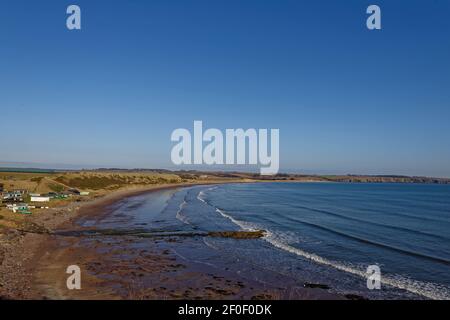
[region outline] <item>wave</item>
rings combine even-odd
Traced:
[[[417,252],[415,252],[404,249],[390,245],[375,241],[363,238],[353,235],[339,231],[334,229],[298,219],[291,219],[294,221],[300,223],[322,230],[350,239],[354,240],[371,245],[379,247],[408,255],[425,259],[445,264],[450,266],[450,261],[444,258],[438,257],[433,256]]]
[[[447,265],[450,265],[450,261],[444,258],[428,255],[423,253],[410,251],[405,249],[379,242],[360,237],[346,233],[327,227],[313,223],[298,219],[289,218],[289,220],[306,225],[344,237],[353,240],[385,249],[411,256],[421,258],[440,263]],[[199,196],[201,201],[215,208],[216,212],[220,213],[224,217],[230,220],[235,224],[244,229],[248,229],[253,231],[257,228],[248,226],[252,225],[247,222],[237,220],[231,216],[227,214],[222,210],[213,206],[204,199],[205,193],[200,191]],[[332,215],[341,216],[338,214],[336,214],[322,210],[314,209],[309,210],[317,211],[325,213]],[[310,209],[306,207],[302,207],[302,208]],[[200,198],[200,193],[202,194]]]
[[[209,204],[204,198],[206,194],[205,193],[205,192],[214,190],[218,188],[217,186],[214,186],[203,190],[198,193],[197,198],[199,200],[204,203],[209,205]]]
[[[234,224],[247,231],[257,231],[259,228],[254,224],[238,220],[227,214],[223,211],[218,208],[215,208],[215,211],[219,213],[219,214],[233,222]]]
[[[369,211],[376,213],[379,213],[391,215],[394,210],[396,215],[402,217],[411,219],[422,222],[427,221],[436,223],[443,223],[447,224],[450,222],[446,219],[441,219],[438,217],[431,217],[423,215],[418,216],[411,213],[404,213],[399,210],[405,210],[405,208],[396,206],[389,206],[390,210],[386,210],[386,208],[378,207],[376,209],[366,206],[363,207],[359,206],[354,206],[353,209]],[[329,200],[327,197],[314,197],[319,198],[324,201]],[[292,200],[292,197],[282,197],[287,200]],[[381,201],[384,199],[380,198],[378,199]]]
[[[176,213],[176,218],[180,221],[186,224],[190,225],[189,219],[182,213],[183,209],[187,204],[186,200],[182,200],[184,201],[180,204],[179,208]]]
[[[413,219],[419,221],[426,221],[442,223],[448,223],[448,221],[443,219],[426,217],[424,216],[416,216],[416,215],[399,212],[397,210],[396,215],[407,218]],[[383,211],[386,212],[388,211]],[[373,209],[372,211],[374,211]]]
[[[420,234],[424,235],[438,239],[447,241],[450,240],[449,238],[443,236],[430,233],[418,230],[415,230],[403,227],[391,225],[387,225],[382,223],[375,222],[368,220],[352,217],[347,216],[326,210],[321,209],[317,209],[304,206],[295,205],[294,208],[298,208],[333,216],[340,218],[345,219],[352,221],[361,222],[382,227],[400,231],[403,231],[415,234]]]
[[[400,277],[398,279],[390,277],[382,276],[381,279],[381,283],[416,294],[432,299],[441,300],[446,300],[450,299],[450,293],[448,288],[432,283],[428,283]],[[364,270],[360,270],[354,267],[351,267],[339,262],[332,261],[317,255],[313,254],[292,246],[278,239],[272,232],[268,231],[266,236],[263,239],[270,243],[275,247],[285,251],[302,257],[317,263],[331,267],[335,269],[367,279],[369,277]]]
[[[223,217],[229,220],[242,229],[248,231],[254,231],[260,229],[265,229],[267,233],[262,239],[270,244],[274,247],[309,260],[315,263],[321,264],[343,272],[358,276],[364,279],[368,279],[369,275],[365,271],[343,263],[327,259],[316,254],[307,252],[291,245],[285,240],[286,238],[256,224],[237,219],[225,212],[225,210],[218,208],[207,202],[206,198],[205,190],[198,193],[197,199],[210,206]],[[450,288],[435,283],[425,282],[403,277],[399,275],[393,276],[388,276],[382,275],[381,280],[382,284],[413,293],[430,299],[441,300],[450,300]],[[333,232],[358,241],[382,247],[415,256],[417,256],[450,265],[450,261],[437,257],[430,256],[412,252],[402,249],[350,235],[318,225],[302,221],[297,221],[328,231]]]

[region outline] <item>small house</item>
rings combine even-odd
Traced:
[[[8,192],[4,193],[2,197],[3,201],[8,202],[23,202],[23,198],[21,194],[17,192],[13,191],[14,192]]]
[[[81,193],[80,191],[80,196],[87,196],[91,193],[89,192],[87,192],[83,191]]]
[[[40,196],[31,196],[31,197],[30,201],[33,202],[48,202],[50,201],[50,197],[46,196],[48,197]]]

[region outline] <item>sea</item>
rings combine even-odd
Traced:
[[[177,253],[182,258],[211,267],[232,272],[241,277],[264,283],[288,288],[304,286],[308,284],[319,284],[336,294],[355,295],[371,299],[450,299],[450,185],[428,184],[350,183],[306,183],[273,182],[267,183],[245,183],[195,186],[138,195],[115,203],[110,209],[111,213],[102,222],[102,228],[139,228],[149,233],[187,234],[192,233],[194,239],[189,244],[176,247]],[[265,236],[259,239],[238,239],[201,236],[204,231],[241,231],[265,230]],[[370,286],[367,282],[374,283],[368,270],[369,266],[375,266],[380,270],[379,287]]]

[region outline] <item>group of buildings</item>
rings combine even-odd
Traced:
[[[30,209],[41,208],[47,208],[49,207],[44,205],[52,200],[63,200],[75,195],[84,196],[89,195],[89,192],[83,192],[75,189],[71,189],[67,191],[59,193],[54,192],[50,192],[46,194],[29,193],[27,189],[16,189],[8,191],[4,191],[4,185],[0,183],[0,204],[5,207],[12,211],[27,214],[31,214]]]

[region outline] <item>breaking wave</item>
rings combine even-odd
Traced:
[[[260,229],[266,230],[266,234],[262,239],[270,244],[274,247],[284,251],[301,257],[322,265],[366,279],[369,278],[365,270],[339,262],[330,260],[313,253],[308,252],[293,246],[288,243],[289,236],[279,233],[274,232],[256,224],[236,219],[225,211],[214,206],[207,202],[205,198],[207,189],[199,192],[197,199],[210,206],[223,217],[229,220],[241,229],[248,231],[254,231]],[[391,276],[382,275],[381,280],[382,284],[407,291],[430,299],[443,300],[450,300],[450,289],[445,286],[429,282],[425,282],[403,277],[399,275]]]

